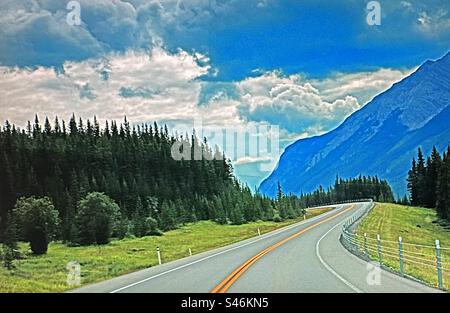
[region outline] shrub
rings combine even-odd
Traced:
[[[34,254],[45,254],[48,248],[48,244],[54,237],[57,233],[57,228],[60,222],[58,216],[58,212],[53,205],[50,199],[46,197],[42,198],[28,197],[30,198],[20,198],[17,202],[12,214],[12,219],[11,223],[15,223],[18,231],[19,238],[29,242],[31,249]]]
[[[273,218],[273,221],[279,223],[277,222],[282,222],[283,219],[282,219],[278,213],[276,213]]]
[[[158,224],[157,220],[151,217],[148,217],[146,220],[147,231],[147,235],[154,235],[158,236],[162,235],[162,231],[158,229]]]
[[[123,230],[120,225],[121,217],[119,206],[109,197],[103,193],[93,192],[86,195],[87,196],[78,203],[78,212],[75,219],[75,224],[77,232],[75,239],[76,243],[83,245],[96,244],[107,244],[109,242],[114,230]]]

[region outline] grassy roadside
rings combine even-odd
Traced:
[[[159,237],[151,236],[140,238],[130,238],[114,241],[107,245],[102,246],[70,247],[60,243],[51,243],[47,254],[42,256],[34,256],[27,253],[25,259],[16,261],[16,269],[11,272],[0,266],[0,292],[58,292],[71,289],[66,283],[67,273],[66,266],[68,262],[76,260],[81,264],[81,281],[83,285],[104,280],[158,264],[155,248],[160,246],[163,262],[167,262],[189,256],[188,248],[195,254],[206,251],[256,236],[258,227],[262,234],[303,220],[302,218],[277,223],[268,221],[264,222],[257,222],[241,225],[219,225],[213,222],[206,221],[190,224],[166,233]],[[310,218],[331,210],[327,208],[309,211],[306,217]],[[28,244],[20,244],[21,251],[27,252]]]
[[[399,235],[403,238],[404,258],[404,272],[409,275],[426,282],[431,285],[437,287],[438,283],[437,277],[436,260],[436,252],[434,247],[436,238],[440,240],[442,248],[450,248],[450,231],[447,225],[439,221],[435,211],[431,209],[422,208],[383,203],[377,203],[373,209],[358,227],[357,232],[361,249],[365,246],[362,234],[367,233],[368,239],[368,245],[374,247],[369,253],[370,257],[375,260],[378,260],[378,254],[376,250],[376,235],[380,234],[382,242],[382,256],[383,264],[399,272],[400,267],[399,263],[398,242]],[[443,276],[444,287],[450,290],[450,250],[442,250]]]

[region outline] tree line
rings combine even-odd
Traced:
[[[413,158],[411,169],[409,170],[407,179],[408,185],[408,189],[410,196],[409,200],[411,205],[437,209],[438,216],[444,219],[450,219],[450,146],[448,146],[447,151],[441,155],[435,146],[433,148],[431,154],[425,158],[421,149],[418,149],[417,159]]]
[[[302,199],[306,206],[312,206],[340,202],[348,200],[355,200],[372,198],[374,201],[383,202],[394,202],[394,196],[391,188],[388,182],[375,176],[363,176],[361,175],[355,178],[344,179],[337,176],[334,185],[325,189],[323,186],[319,186],[319,188],[310,194],[301,194],[300,198]]]
[[[182,135],[170,134],[167,126],[160,126],[156,123],[131,126],[125,117],[124,122],[107,121],[102,129],[96,119],[85,121],[72,116],[68,124],[56,118],[52,124],[47,117],[42,125],[36,115],[34,123],[28,122],[26,129],[20,129],[7,121],[0,131],[0,240],[5,241],[15,211],[21,211],[24,206],[33,207],[39,199],[46,199],[39,205],[46,207],[50,206],[57,211],[57,230],[51,237],[72,244],[88,244],[96,242],[86,229],[101,217],[88,214],[84,206],[101,211],[103,206],[114,206],[114,210],[107,213],[114,218],[112,235],[120,238],[127,234],[138,236],[157,234],[197,220],[213,220],[219,223],[239,224],[257,220],[267,220],[293,218],[303,213],[304,205],[298,197],[290,196],[276,201],[258,193],[254,194],[234,177],[231,162],[217,148],[213,150],[208,144],[206,139],[200,141],[194,133]],[[191,149],[192,158],[173,160],[171,150],[177,141],[183,143],[182,149]],[[203,157],[199,161],[193,156],[200,152]]]
[[[306,207],[337,201],[370,198],[380,201],[391,201],[392,193],[387,182],[374,177],[361,176],[354,179],[337,178],[334,186],[325,190],[321,187],[313,193],[300,195],[284,194],[279,184],[277,197],[273,199],[251,190],[234,177],[231,162],[217,147],[212,150],[206,139],[199,140],[194,131],[188,135],[170,134],[167,127],[156,124],[131,125],[125,117],[124,122],[107,121],[102,128],[94,116],[94,121],[78,119],[73,114],[68,123],[57,118],[51,124],[48,118],[41,124],[38,117],[23,130],[7,122],[0,130],[0,229],[0,241],[10,249],[2,254],[12,254],[17,241],[28,241],[33,252],[38,254],[46,252],[50,240],[60,240],[70,245],[105,244],[113,237],[158,235],[187,223],[203,220],[211,220],[221,224],[240,224],[258,220],[280,221],[297,217],[303,214]],[[191,157],[175,160],[171,153],[175,143],[183,143],[182,149],[190,149]],[[203,157],[198,161],[194,156],[200,152]]]

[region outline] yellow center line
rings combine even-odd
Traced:
[[[278,242],[263,250],[245,262],[228,276],[211,291],[211,293],[226,293],[228,290],[241,275],[257,261],[264,256],[276,248],[310,230],[339,216],[353,209],[354,205],[351,205],[350,207],[325,219],[313,224],[289,237],[282,240]]]

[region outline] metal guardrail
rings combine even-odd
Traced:
[[[379,234],[367,234],[369,233],[358,234],[355,230],[358,223],[373,207],[373,203],[368,209],[357,212],[346,221],[343,226],[341,236],[341,241],[346,248],[351,252],[365,259],[378,262],[381,266],[397,273],[402,276],[412,278],[426,283],[432,281],[431,285],[442,290],[448,290],[450,286],[446,283],[450,281],[450,248],[442,247],[439,240],[435,240],[435,245],[424,245],[404,242],[402,237],[399,237],[397,241],[382,239]]]
[[[320,208],[326,206],[337,205],[350,203],[365,202],[371,202],[374,200],[370,198],[366,198],[368,199],[360,199],[343,201],[333,202],[324,203],[320,205],[310,206],[307,208],[306,209]]]

